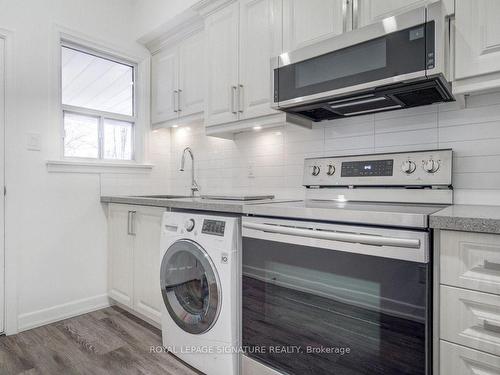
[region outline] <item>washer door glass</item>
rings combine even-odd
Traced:
[[[208,331],[215,323],[220,312],[221,300],[219,281],[214,265],[207,252],[194,242],[187,240],[179,240],[169,247],[162,261],[161,268],[161,289],[164,302],[171,317],[178,326],[185,331],[194,334],[201,334]]]

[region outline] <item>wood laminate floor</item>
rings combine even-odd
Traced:
[[[75,374],[102,375],[114,374],[125,375],[131,374],[138,375],[195,375],[200,374],[188,367],[167,352],[151,352],[151,346],[161,346],[161,331],[117,307],[112,307],[86,314],[7,337],[0,337],[0,375],[71,375]]]

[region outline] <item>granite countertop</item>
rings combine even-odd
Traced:
[[[243,214],[243,206],[256,204],[269,203],[271,200],[253,200],[247,201],[225,200],[221,200],[203,199],[199,197],[190,198],[192,197],[167,198],[130,196],[101,196],[101,202],[108,203],[115,203],[136,205],[149,206],[195,210],[221,212]],[[273,200],[273,202],[279,201],[281,200]]]
[[[472,205],[453,205],[435,213],[430,216],[430,227],[436,229],[442,229],[462,231],[500,234],[500,206]]]

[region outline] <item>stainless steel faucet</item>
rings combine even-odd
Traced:
[[[185,162],[186,154],[187,152],[190,156],[192,161],[191,170],[191,196],[194,197],[196,192],[200,190],[200,188],[195,179],[194,174],[194,156],[192,151],[190,147],[187,147],[183,150],[181,162],[180,171],[184,171]]]

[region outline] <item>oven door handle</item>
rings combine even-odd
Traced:
[[[310,238],[361,244],[379,246],[388,246],[406,248],[413,248],[417,249],[421,247],[421,243],[420,239],[399,238],[365,234],[339,232],[335,232],[320,230],[305,229],[275,225],[255,223],[251,222],[243,222],[242,225],[244,228],[279,234],[304,237]]]

